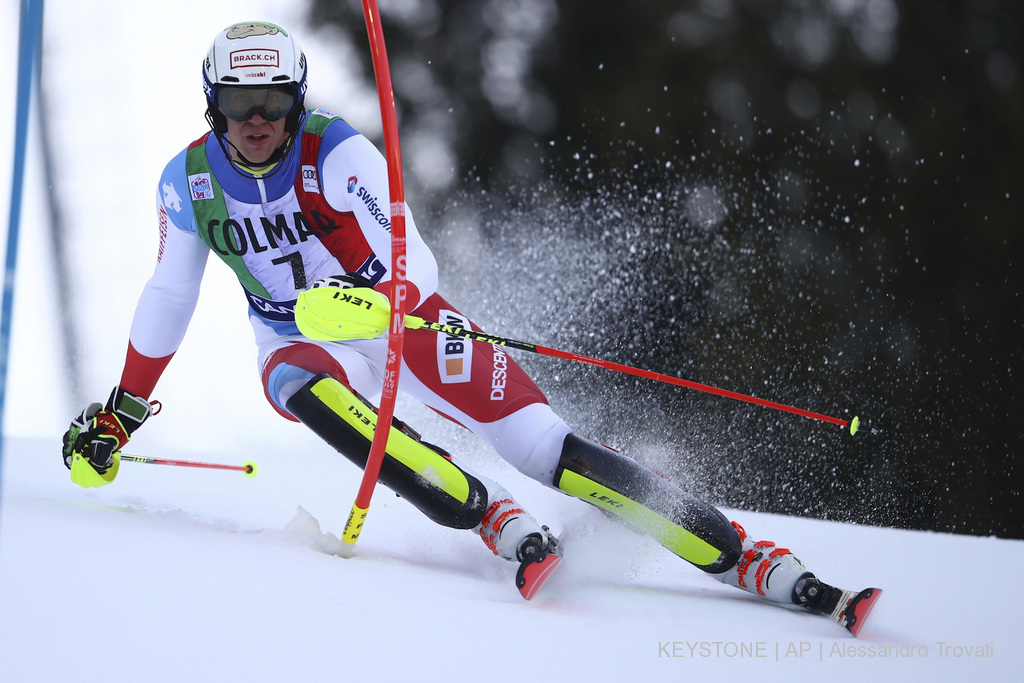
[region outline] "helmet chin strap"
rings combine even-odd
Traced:
[[[254,162],[249,160],[245,157],[237,146],[224,136],[227,143],[233,150],[237,159],[244,167],[259,170],[257,169],[266,168],[274,165],[282,159],[290,147],[292,139],[290,134],[284,142],[272,152],[268,159],[262,162]]]
[[[255,162],[248,160],[234,143],[227,139],[227,131],[226,118],[210,104],[206,113],[206,118],[222,150],[237,172],[243,173],[243,168],[257,170],[264,168],[271,168],[283,159],[290,149],[296,133],[305,117],[301,102],[297,106],[301,113],[293,119],[291,113],[286,121],[286,129],[288,136],[284,142],[272,152],[269,158],[263,162]],[[263,177],[267,177],[279,169],[273,169]],[[234,156],[228,148],[229,144],[234,151]]]
[[[219,144],[226,157],[231,161],[234,168],[240,172],[251,170],[257,171],[264,168],[270,168],[278,164],[284,157],[290,149],[294,137],[290,134],[283,144],[276,148],[264,162],[254,162],[246,158],[235,144],[230,141],[227,136],[214,131]],[[263,176],[269,176],[279,169],[274,169]],[[233,156],[228,146],[235,152]]]

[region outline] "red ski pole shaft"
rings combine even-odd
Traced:
[[[776,402],[680,378],[609,361],[595,358],[485,333],[423,320],[414,316],[406,316],[406,322],[408,329],[425,329],[454,336],[458,336],[553,357],[585,363],[628,374],[755,404],[850,428],[851,434],[855,434],[859,426],[859,418],[855,417],[850,421],[821,414]]]
[[[539,354],[586,363],[628,374],[688,388],[795,414],[845,427],[849,425],[849,421],[817,413],[776,402],[676,377],[634,367],[541,346],[535,346],[535,352]]]
[[[122,462],[132,462],[136,463],[182,467],[239,471],[250,477],[254,477],[258,471],[257,465],[251,461],[247,461],[241,465],[234,465],[159,458],[122,453],[120,457]]]

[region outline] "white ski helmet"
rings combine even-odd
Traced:
[[[268,22],[244,22],[230,26],[218,34],[210,47],[203,66],[204,89],[208,104],[208,118],[215,132],[222,136],[226,132],[226,117],[243,120],[258,111],[268,119],[286,118],[286,130],[294,133],[304,112],[304,97],[307,85],[306,59],[298,43],[284,28]],[[243,90],[262,90],[270,95],[244,110],[232,110],[224,95],[225,91],[238,93]]]

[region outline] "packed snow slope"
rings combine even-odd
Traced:
[[[132,311],[158,250],[152,193],[164,163],[205,129],[198,65],[214,33],[235,20],[264,18],[299,28],[306,4],[224,0],[141,3],[47,1],[44,66],[59,166],[54,178],[42,180],[37,140],[31,143],[17,281],[0,490],[0,683],[92,681],[354,681],[691,680],[695,677],[821,680],[1008,680],[1021,666],[1017,569],[1024,564],[1024,542],[892,530],[730,511],[753,534],[792,548],[821,578],[852,589],[875,585],[886,591],[859,640],[826,619],[770,606],[715,581],[587,507],[523,478],[472,438],[437,432],[439,419],[400,402],[398,414],[482,472],[502,481],[536,517],[567,537],[564,569],[534,602],[523,602],[513,585],[514,566],[494,558],[474,534],[438,528],[385,490],[378,490],[353,559],[333,555],[361,474],[306,430],[276,417],[261,393],[244,306],[228,270],[211,263],[192,328],[155,394],[165,408],[135,435],[127,451],[150,456],[231,463],[256,460],[261,472],[252,480],[235,473],[125,463],[115,484],[88,492],[71,483],[59,457],[60,435],[87,401],[104,400],[119,377]],[[323,103],[344,103],[346,118],[369,133],[379,120],[373,93],[361,92],[335,60],[319,59],[311,78]],[[45,184],[54,185],[71,220],[65,246],[73,257],[74,292],[55,292],[46,230]],[[75,396],[62,368],[57,306],[74,307],[83,327],[77,348],[82,396]],[[96,88],[102,64],[117,64],[123,88]],[[328,37],[305,34],[302,45],[313,56],[338,47]],[[0,110],[0,121],[13,131],[13,106]],[[0,11],[15,26],[16,2]],[[2,162],[0,183],[9,188],[9,163]],[[15,43],[7,41],[4,54],[15,63]]]
[[[264,452],[178,453],[188,459],[237,463],[252,457],[261,467],[256,478],[225,472],[126,463],[113,486],[86,491],[69,482],[54,440],[12,438],[7,441],[0,530],[0,677],[6,683],[45,681],[174,681],[465,680],[516,681],[539,676],[552,680],[691,680],[705,674],[721,680],[747,674],[763,680],[1013,680],[1021,665],[1018,591],[1006,585],[1000,569],[1024,565],[1024,542],[885,529],[732,511],[751,533],[790,546],[819,576],[846,587],[880,586],[886,591],[858,640],[823,618],[776,607],[718,583],[650,542],[616,525],[589,507],[538,486],[500,463],[491,468],[528,508],[566,538],[565,568],[535,601],[524,601],[513,586],[514,565],[495,558],[474,534],[438,528],[384,489],[378,490],[353,559],[332,554],[358,484],[358,471],[341,457],[300,437],[291,452],[270,442]]]

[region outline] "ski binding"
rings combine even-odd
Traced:
[[[858,636],[869,615],[883,592],[880,588],[867,588],[858,592],[835,587],[817,580],[814,585],[807,587],[805,594],[807,601],[803,606],[812,612],[823,615],[847,629],[854,637]]]

